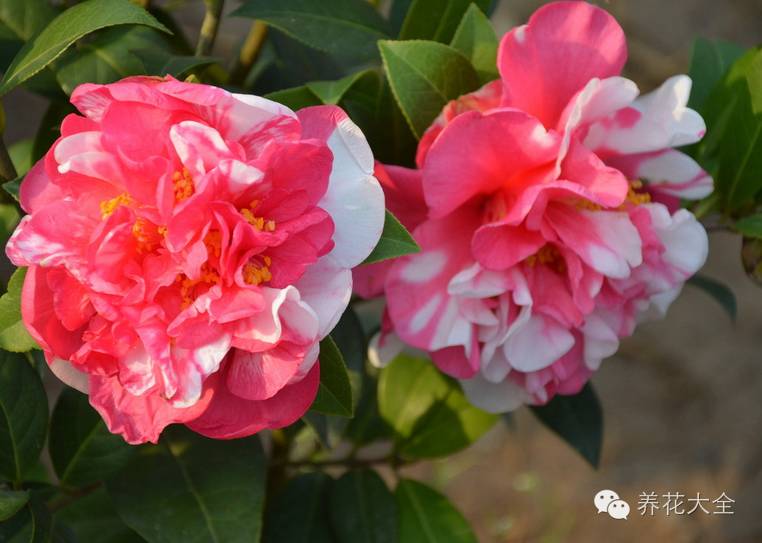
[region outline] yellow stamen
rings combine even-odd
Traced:
[[[130,196],[125,192],[109,200],[105,200],[100,203],[100,207],[102,219],[106,219],[116,211],[116,209],[123,205],[131,205],[133,202]]]
[[[250,224],[259,231],[274,232],[276,229],[276,222],[273,220],[267,220],[263,217],[257,216],[252,212],[259,204],[259,200],[253,200],[251,203],[249,208],[243,208],[239,210],[241,214],[249,224]]]
[[[533,267],[537,265],[543,265],[548,267],[559,273],[565,273],[566,269],[566,264],[564,258],[556,247],[551,244],[547,244],[542,247],[533,255],[527,257],[524,261],[528,266]]]
[[[176,282],[180,283],[180,292],[182,299],[182,308],[184,309],[190,306],[195,298],[193,292],[196,286],[201,284],[208,285],[220,284],[221,279],[218,273],[206,263],[202,266],[199,279],[194,280],[189,278],[184,274],[178,274],[176,278]]]
[[[174,196],[176,202],[180,202],[188,198],[194,194],[195,188],[190,172],[185,168],[181,171],[177,171],[173,174]]]
[[[263,256],[262,259],[265,265],[260,265],[256,263],[250,262],[245,265],[243,269],[243,275],[244,281],[248,284],[256,286],[271,280],[272,278],[272,274],[269,268],[272,262],[271,258],[267,256]]]
[[[215,256],[215,257],[219,258],[221,253],[221,246],[222,240],[221,233],[217,230],[213,230],[208,232],[204,239],[204,243],[207,249],[208,253]]]

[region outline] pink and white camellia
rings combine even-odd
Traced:
[[[698,199],[712,192],[712,179],[689,157],[673,148],[699,141],[706,129],[701,117],[686,106],[692,81],[684,75],[671,78],[654,92],[641,96],[635,84],[619,75],[627,57],[623,30],[607,12],[584,2],[555,2],[536,11],[527,24],[510,30],[500,42],[498,61],[500,79],[447,105],[419,143],[416,170],[377,165],[377,174],[387,195],[387,204],[413,232],[423,252],[391,263],[356,270],[357,293],[368,296],[386,292],[388,313],[381,351],[394,352],[395,334],[405,343],[428,352],[441,370],[460,379],[473,404],[494,412],[508,411],[524,404],[542,404],[557,394],[576,394],[603,360],[617,350],[620,339],[633,333],[637,321],[664,313],[687,279],[703,265],[707,254],[707,234],[690,212],[678,209],[679,199]]]
[[[63,120],[60,138],[26,177],[19,192],[22,206],[27,212],[6,248],[14,264],[28,267],[22,295],[22,315],[27,328],[44,351],[55,374],[86,393],[113,433],[121,433],[129,443],[155,442],[166,425],[179,422],[208,437],[233,438],[293,423],[313,402],[319,382],[318,343],[333,328],[349,302],[352,288],[351,268],[362,262],[378,241],[383,226],[384,196],[373,174],[373,156],[362,133],[338,107],[305,108],[297,113],[261,97],[232,94],[216,87],[139,76],[108,85],[85,84],[74,90],[72,102],[84,116],[73,114]]]

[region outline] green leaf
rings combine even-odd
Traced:
[[[430,361],[401,354],[388,366],[382,370],[379,380],[378,391],[379,413],[392,428],[396,435],[397,450],[404,456],[410,458],[428,458],[448,455],[466,447],[475,441],[496,422],[497,416],[483,412],[469,403],[456,381],[441,373]]]
[[[23,42],[28,40],[45,27],[47,23],[55,17],[56,12],[47,0],[0,0],[0,39],[18,40]]]
[[[457,29],[450,45],[465,55],[471,62],[477,73],[482,84],[497,79],[499,75],[496,63],[499,40],[488,18],[476,4],[471,4],[466,12]]]
[[[322,0],[318,2],[311,0],[248,0],[241,7],[234,11],[232,15],[253,18],[262,20],[292,37],[313,48],[324,51],[348,63],[366,62],[377,58],[375,44],[377,40],[389,37],[387,24],[377,11],[366,0]]]
[[[406,14],[399,36],[400,40],[419,39],[433,40],[445,43],[449,43],[459,23],[472,2],[484,12],[486,12],[491,0],[413,0]]]
[[[320,384],[316,398],[310,409],[324,414],[351,417],[353,413],[353,406],[351,385],[346,365],[341,353],[333,340],[330,335],[320,342],[319,362],[320,366]]]
[[[727,75],[705,103],[704,112],[708,128],[708,137],[699,144],[696,156],[700,163],[712,171],[715,178],[715,193],[721,198],[723,211],[731,213],[751,202],[762,188],[762,177],[758,174],[762,169],[762,51],[752,50],[734,63]]]
[[[19,512],[7,521],[0,523],[0,540],[4,543],[50,543],[51,537],[52,524],[50,514],[45,506],[33,497]]]
[[[100,488],[94,492],[79,498],[67,506],[55,513],[55,520],[62,523],[75,533],[77,541],[84,543],[88,542],[109,543],[138,543],[144,541],[134,531],[127,527],[117,514],[112,503],[111,499],[104,488]]]
[[[18,223],[20,219],[20,214],[16,205],[0,203],[0,243],[4,247]]]
[[[598,398],[591,384],[588,383],[577,395],[571,396],[556,395],[548,404],[541,406],[532,406],[531,410],[539,420],[576,450],[594,467],[599,466],[603,432],[603,414]]]
[[[265,95],[265,98],[275,101],[284,105],[295,111],[303,108],[322,104],[321,100],[306,86],[302,86],[273,92]]]
[[[19,193],[20,185],[23,180],[24,176],[20,176],[15,179],[2,184],[3,189],[17,201],[19,200]]]
[[[700,110],[714,88],[720,81],[734,62],[743,55],[744,49],[737,44],[716,40],[710,40],[703,38],[697,38],[694,43],[689,73],[693,83],[688,106],[693,109]]]
[[[420,248],[411,235],[392,213],[387,210],[385,216],[384,228],[378,243],[371,253],[362,264],[368,264],[419,252]]]
[[[58,16],[33,39],[28,42],[15,57],[0,83],[0,95],[4,94],[40,71],[61,55],[65,50],[81,37],[102,28],[123,24],[140,24],[170,32],[146,11],[128,0],[87,0],[68,9]]]
[[[732,321],[735,321],[737,317],[737,303],[736,298],[732,290],[726,285],[709,277],[701,275],[695,275],[686,282],[689,284],[700,289],[717,301],[726,312]]]
[[[67,100],[57,100],[50,103],[40,123],[34,138],[32,153],[32,163],[36,162],[42,158],[48,151],[61,134],[60,127],[63,120],[66,116],[77,111],[71,103]]]
[[[414,134],[420,138],[449,101],[478,88],[479,78],[467,58],[460,52],[446,45],[434,42],[415,41],[380,41],[379,45],[385,69],[394,95]]]
[[[109,432],[100,416],[90,405],[87,396],[73,389],[67,388],[62,393],[54,409],[51,422],[49,448],[52,462],[61,483],[66,486],[83,486],[107,478],[115,473],[127,463],[134,450],[119,436]]]
[[[10,278],[7,291],[0,299],[0,348],[14,352],[25,352],[36,347],[36,343],[27,332],[22,320],[20,307],[21,299],[21,293],[27,268],[18,268]]]
[[[385,543],[397,541],[398,530],[396,504],[393,496],[377,473],[369,469],[348,471],[331,485],[330,494],[330,512],[333,529],[338,543]]]
[[[265,533],[263,540],[266,543],[334,543],[329,517],[328,500],[331,478],[323,472],[312,472],[297,476],[289,481],[283,490],[276,495],[268,511]]]
[[[748,216],[736,221],[734,226],[737,231],[746,237],[758,238],[762,238],[762,214],[757,214],[755,215]]]
[[[129,76],[143,74],[146,70],[144,62],[134,51],[152,48],[159,55],[167,59],[170,55],[165,50],[168,46],[168,40],[164,40],[164,34],[145,26],[130,26],[109,28],[99,33],[94,39],[81,43],[75,48],[63,55],[56,65],[56,78],[64,92],[70,95],[76,87],[85,82],[103,84],[111,83]]]
[[[24,176],[34,164],[33,153],[34,140],[28,137],[27,139],[21,140],[11,145],[8,149],[12,162],[19,176]]]
[[[395,490],[395,496],[399,513],[399,543],[477,543],[477,539],[468,523],[458,510],[453,506],[445,496],[424,484],[408,479],[401,479]]]
[[[30,494],[28,490],[17,491],[9,490],[0,490],[0,522],[7,520],[17,513],[29,500]]]
[[[161,76],[171,75],[179,79],[200,68],[208,66],[215,63],[218,59],[211,57],[184,55],[168,55],[166,51],[153,49],[136,49],[132,51],[143,62],[145,73],[150,75]]]
[[[120,474],[107,482],[107,488],[118,514],[126,524],[151,543],[200,542],[255,543],[260,540],[265,481],[264,456],[257,437],[225,441],[205,438],[181,426],[174,426],[165,430],[159,445],[142,447],[140,451]]]
[[[341,79],[334,81],[318,81],[307,83],[305,86],[325,104],[335,105],[339,103],[350,88],[354,85],[361,79],[369,74],[374,74],[375,72],[371,70],[365,70],[350,75]]]
[[[21,482],[26,470],[35,465],[44,444],[47,429],[48,417],[47,398],[38,374],[22,356],[0,351],[0,477],[10,481]]]

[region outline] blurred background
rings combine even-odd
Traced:
[[[594,471],[576,453],[543,427],[525,409],[515,414],[512,424],[500,424],[472,448],[446,460],[406,468],[406,474],[426,479],[450,496],[473,525],[482,543],[633,542],[708,543],[753,543],[762,541],[762,302],[762,291],[744,276],[739,258],[740,238],[724,234],[712,234],[710,257],[703,273],[732,286],[739,302],[738,323],[732,324],[722,309],[702,292],[688,286],[672,308],[666,321],[643,325],[601,369],[593,379],[604,408],[605,425],[602,467]],[[734,41],[748,47],[762,42],[762,0],[613,0],[597,3],[614,13],[626,31],[631,56],[625,72],[646,92],[672,74],[686,72],[694,36]],[[636,509],[640,492],[673,493],[714,498],[724,492],[734,500],[733,515],[666,515],[665,510],[643,518]],[[7,103],[7,144],[33,135],[46,108],[46,100],[22,91],[11,93]],[[542,2],[535,0],[501,0],[492,18],[499,34],[524,21]],[[600,489],[612,489],[628,502],[633,510],[626,522],[596,514],[592,499]],[[215,52],[221,56],[239,45],[249,26],[248,20],[224,19]],[[202,1],[156,3],[198,8],[185,11],[188,24],[196,29],[202,13]],[[229,1],[227,10],[239,3]]]

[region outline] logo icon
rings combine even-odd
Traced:
[[[626,520],[630,512],[630,507],[628,503],[620,498],[618,494],[611,490],[601,490],[594,496],[594,504],[597,510],[598,514],[605,512],[611,517],[618,520]]]

